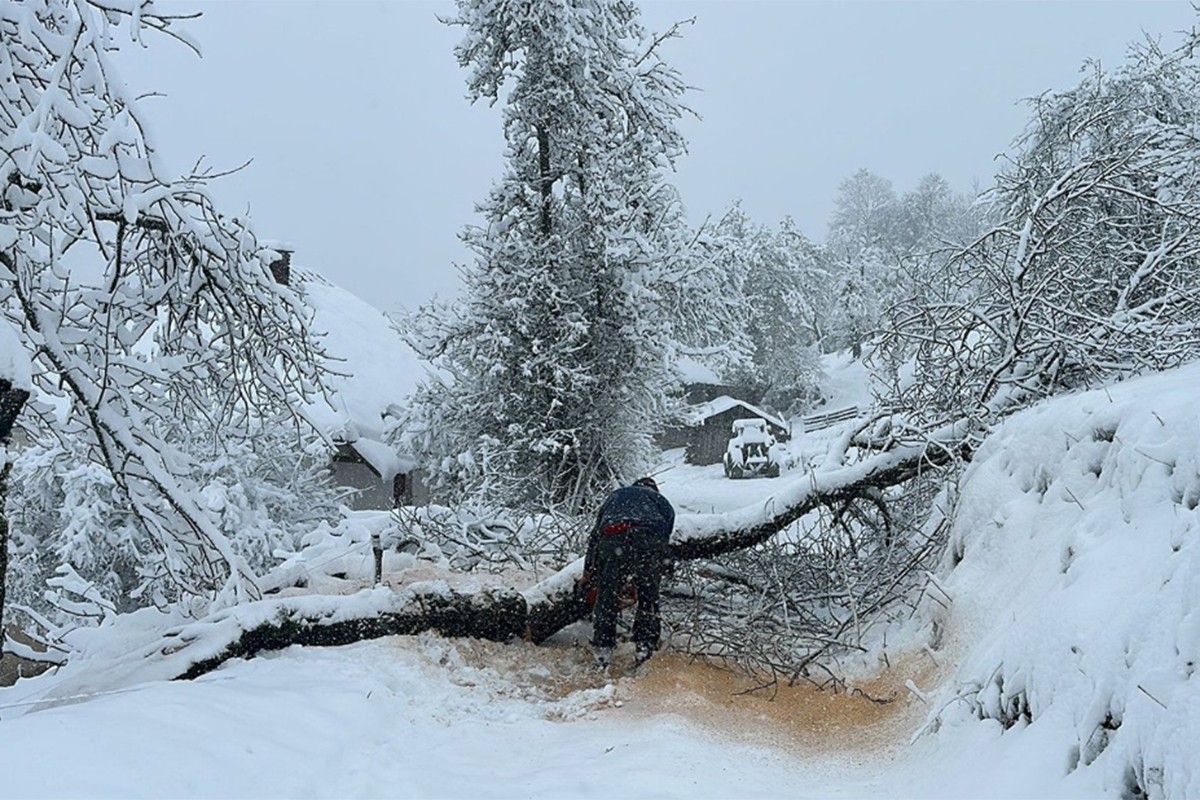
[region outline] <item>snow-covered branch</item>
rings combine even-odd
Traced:
[[[298,399],[319,391],[319,352],[308,335],[307,315],[294,291],[275,285],[265,265],[270,255],[244,223],[220,214],[198,178],[170,179],[158,158],[139,107],[115,72],[109,52],[118,29],[138,41],[143,28],[184,36],[172,25],[187,16],[160,13],[148,2],[46,0],[42,3],[0,2],[0,30],[6,45],[0,52],[0,246],[0,313],[19,331],[22,345],[31,356],[38,408],[20,420],[33,440],[53,434],[77,452],[82,439],[84,457],[110,472],[118,496],[142,530],[140,580],[127,588],[161,603],[186,596],[197,601],[196,611],[257,596],[254,572],[210,511],[196,503],[196,453],[183,446],[182,439],[202,436],[231,445],[273,424],[306,426],[294,413]],[[39,409],[53,402],[53,414]]]

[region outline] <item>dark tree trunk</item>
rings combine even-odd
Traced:
[[[541,211],[541,231],[546,240],[550,237],[552,230],[551,208],[553,181],[553,177],[551,173],[551,159],[549,134],[544,125],[537,128],[540,191],[542,204]]]
[[[0,378],[0,445],[4,450],[4,461],[0,468],[0,649],[3,645],[5,634],[3,622],[3,613],[6,601],[6,582],[8,566],[9,524],[6,511],[8,482],[11,466],[7,453],[7,448],[16,419],[29,396],[29,391],[22,389],[14,389],[10,381]]]
[[[505,642],[522,635],[526,621],[526,601],[515,590],[468,595],[435,593],[419,596],[408,611],[332,621],[323,616],[281,613],[275,620],[245,631],[223,651],[212,657],[195,662],[179,675],[179,679],[192,679],[213,670],[229,659],[249,657],[259,652],[286,648],[292,645],[335,646],[392,635],[410,635],[431,629],[448,636],[467,636]]]

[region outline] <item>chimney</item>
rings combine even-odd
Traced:
[[[269,267],[272,275],[277,283],[281,285],[288,286],[290,281],[290,270],[292,250],[275,247],[274,250],[279,253],[279,257],[272,262]]]

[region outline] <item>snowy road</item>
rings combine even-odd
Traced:
[[[873,772],[854,766],[865,754],[803,759],[787,748],[787,728],[764,716],[757,727],[746,710],[727,713],[741,740],[720,734],[697,717],[721,713],[719,698],[706,697],[693,685],[668,688],[666,664],[647,690],[626,679],[610,684],[586,673],[584,654],[561,648],[509,647],[426,637],[385,639],[341,648],[296,649],[246,662],[236,662],[196,682],[158,683],[0,722],[0,750],[7,797],[162,797],[661,798],[814,798],[880,796]],[[766,736],[776,732],[772,743],[745,741],[747,735]]]
[[[669,653],[654,658],[643,675],[610,681],[589,671],[590,654],[577,625],[550,645],[500,644],[434,636],[394,637],[337,648],[297,648],[227,665],[194,682],[148,681],[153,660],[120,661],[112,628],[98,629],[94,662],[73,665],[92,685],[120,690],[35,709],[28,700],[51,695],[56,675],[30,679],[0,690],[0,797],[174,798],[373,797],[432,798],[972,798],[1200,797],[1200,711],[1194,665],[1200,646],[1196,613],[1200,550],[1200,433],[1193,406],[1200,364],[1043,404],[1010,419],[980,448],[963,479],[950,540],[958,559],[938,575],[940,597],[888,627],[886,667],[873,655],[846,674],[852,685],[886,705],[852,694],[818,695],[806,689],[746,696],[733,678]],[[663,491],[683,510],[726,510],[789,480],[726,481],[718,469],[677,465],[662,474]],[[936,638],[922,613],[941,622]]]

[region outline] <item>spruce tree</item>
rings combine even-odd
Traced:
[[[667,408],[672,358],[683,341],[730,336],[711,320],[720,277],[692,257],[677,194],[663,176],[686,148],[677,126],[686,87],[678,73],[659,58],[659,46],[677,31],[652,39],[643,31],[634,4],[609,0],[460,0],[452,23],[465,29],[456,57],[469,72],[468,95],[472,101],[504,102],[503,127],[507,146],[505,171],[479,208],[483,221],[463,234],[476,259],[464,268],[465,292],[459,303],[421,309],[411,338],[437,366],[439,376],[420,390],[409,438],[430,457],[435,481],[478,499],[580,508],[615,479],[628,479],[647,459],[652,432]]]

